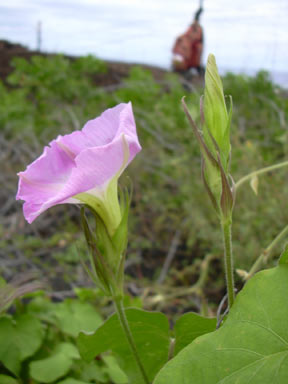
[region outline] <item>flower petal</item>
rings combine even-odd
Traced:
[[[122,103],[113,108],[108,109],[95,119],[88,121],[83,128],[82,132],[91,140],[92,146],[101,146],[105,145],[109,143],[118,137],[123,133],[134,138],[134,140],[138,142],[139,148],[140,146],[138,140],[136,131],[136,127],[133,114],[131,102],[127,103],[129,104]]]
[[[97,188],[101,194],[101,189],[104,189],[112,178],[116,176],[120,176],[119,172],[122,172],[131,161],[140,149],[134,141],[130,137],[124,136],[124,138],[128,144],[130,156],[126,164],[122,164],[125,158],[124,153],[123,137],[120,136],[111,143],[105,146],[86,149],[79,154],[75,160],[76,166],[73,170],[69,179],[62,190],[57,196],[57,203],[61,199],[65,200],[68,198],[84,192],[88,193],[96,188]]]
[[[141,149],[137,136],[131,103],[119,105],[106,111],[99,117],[88,122],[81,131],[74,132],[70,135],[60,136],[50,143],[50,147],[45,147],[43,154],[24,171],[19,173],[20,180],[16,199],[26,200],[23,209],[26,220],[30,223],[44,211],[55,205],[65,203],[79,203],[75,195],[85,192],[94,194],[103,192],[112,178],[119,177],[121,173]],[[124,152],[127,144],[129,148],[129,160]]]
[[[41,156],[28,166],[24,172],[17,173],[20,179],[16,199],[28,200],[30,199],[37,203],[42,201],[54,195],[57,191],[61,190],[70,176],[73,168],[75,167],[75,162],[68,156],[66,152],[61,149],[54,140],[50,143],[50,147],[45,147]]]

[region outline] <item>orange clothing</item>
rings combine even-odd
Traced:
[[[190,68],[196,68],[200,67],[203,48],[203,32],[202,28],[198,22],[194,22],[188,29],[184,34],[177,38],[173,48],[173,52],[174,56],[173,63],[175,70],[186,70]]]

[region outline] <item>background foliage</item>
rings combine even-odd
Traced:
[[[91,364],[81,361],[74,343],[79,329],[94,330],[111,311],[110,303],[93,290],[76,290],[87,285],[87,279],[79,262],[79,255],[85,256],[86,250],[78,223],[78,210],[74,207],[57,207],[42,215],[31,227],[25,223],[21,211],[21,204],[14,201],[17,184],[16,174],[40,154],[47,143],[58,135],[81,129],[85,122],[118,103],[132,101],[141,144],[143,149],[120,181],[125,185],[128,173],[133,182],[133,198],[130,221],[130,237],[127,266],[127,288],[131,296],[140,296],[142,300],[127,298],[127,304],[151,309],[164,309],[173,319],[183,312],[192,309],[205,314],[213,314],[225,291],[221,260],[222,246],[217,220],[206,197],[201,179],[199,150],[181,107],[181,98],[185,95],[192,115],[199,125],[199,99],[203,89],[170,73],[160,79],[155,79],[150,72],[138,66],[133,67],[129,76],[114,86],[98,86],[94,78],[107,70],[105,63],[91,56],[71,60],[61,56],[35,56],[29,61],[17,57],[13,62],[14,69],[4,84],[0,82],[0,143],[3,166],[0,195],[2,220],[1,233],[1,273],[14,289],[24,285],[11,279],[18,273],[33,273],[33,279],[40,281],[46,292],[17,302],[0,317],[0,334],[11,334],[16,346],[11,349],[12,357],[0,346],[0,373],[4,375],[18,374],[23,383],[39,383],[46,382],[68,384],[96,382],[126,383],[126,379],[112,355],[104,354]],[[231,170],[235,180],[258,168],[287,159],[288,141],[287,132],[288,104],[287,93],[273,84],[266,72],[260,72],[256,77],[228,74],[223,78],[225,93],[233,95],[232,148]],[[288,192],[285,169],[260,177],[257,196],[247,184],[239,189],[234,215],[234,243],[235,263],[237,268],[248,269],[261,252],[287,223],[286,197]],[[38,324],[33,327],[29,325],[26,332],[35,332],[35,345],[21,345],[19,335],[28,323],[29,316]],[[163,264],[169,253],[172,260],[170,268],[163,272]],[[59,371],[48,368],[64,358]],[[182,293],[198,280],[197,289]],[[82,299],[88,297],[93,305],[85,305]],[[85,324],[79,324],[79,311]],[[15,383],[12,379],[6,379],[6,383]]]

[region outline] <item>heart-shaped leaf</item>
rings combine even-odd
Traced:
[[[125,310],[129,325],[134,338],[138,353],[150,380],[152,381],[155,375],[166,362],[168,358],[170,340],[169,335],[169,325],[168,320],[164,314],[156,312],[148,312],[138,309],[131,308]],[[123,370],[130,378],[131,382],[139,384],[143,384],[143,380],[139,373],[139,369],[136,364],[125,335],[121,325],[116,314],[114,314],[101,326],[92,334],[88,334],[80,333],[78,340],[78,347],[81,355],[85,360],[90,361],[96,356],[108,350],[112,350],[117,358],[120,366]]]
[[[14,338],[15,336],[15,330],[14,325],[10,317],[2,316],[4,317],[0,317],[0,360],[6,368],[16,375],[20,372],[21,359],[21,353],[19,348],[15,342]]]
[[[16,317],[13,321],[11,317],[5,316],[0,317],[0,360],[4,365],[7,368],[12,372],[17,375],[20,369],[20,362],[33,355],[38,350],[42,343],[44,336],[44,330],[39,320],[28,314],[24,314]]]
[[[238,295],[227,319],[219,330],[205,335],[198,338],[183,350],[160,371],[155,380],[154,384],[166,384],[172,382],[176,384],[236,384],[270,384],[274,383],[281,384],[288,384],[288,328],[287,324],[288,312],[288,264],[283,264],[278,267],[263,271],[255,275]]]
[[[87,331],[85,332],[95,331],[103,322],[101,317],[98,313],[93,306],[88,303],[72,300],[67,299],[62,303],[56,305],[53,313],[57,320],[57,324],[61,330],[65,333],[74,337],[77,337],[80,331]]]
[[[30,374],[33,379],[42,383],[51,383],[62,377],[68,373],[73,363],[73,359],[79,359],[80,357],[78,352],[76,348],[73,344],[69,343],[60,343],[49,357],[40,360],[32,361],[30,364]]]
[[[16,321],[16,328],[15,339],[16,343],[20,350],[21,360],[23,360],[31,356],[38,350],[42,343],[44,336],[44,329],[40,321],[36,318],[28,314],[18,315],[15,319]]]
[[[179,352],[196,338],[207,333],[215,331],[217,322],[215,318],[209,318],[203,317],[195,313],[191,312],[183,315],[177,320],[174,326],[175,340],[175,345],[174,352],[175,356]]]

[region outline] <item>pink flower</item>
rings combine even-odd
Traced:
[[[49,208],[58,204],[69,203],[75,204],[84,203],[94,207],[112,233],[116,229],[121,219],[120,209],[117,192],[117,181],[123,171],[141,149],[138,139],[131,103],[126,104],[123,103],[105,111],[101,116],[87,122],[82,130],[63,136],[59,136],[47,146],[41,156],[28,166],[25,171],[19,173],[19,184],[16,199],[25,201],[23,208],[24,216],[30,224],[43,212]]]

